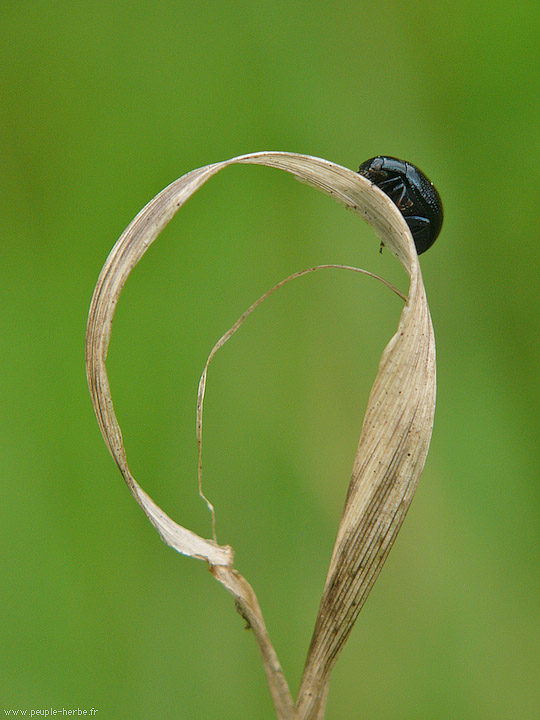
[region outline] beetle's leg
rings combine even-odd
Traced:
[[[407,186],[400,177],[394,177],[378,183],[378,187],[382,190],[389,196],[401,212],[412,205],[412,201],[407,196]]]
[[[430,222],[427,218],[419,216],[409,216],[404,218],[411,229],[412,234],[423,232],[427,232],[429,230]]]
[[[429,248],[433,242],[430,236],[430,222],[427,218],[419,216],[410,216],[405,218],[414,240],[418,254],[420,254]]]

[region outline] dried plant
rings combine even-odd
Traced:
[[[414,495],[430,444],[435,404],[435,342],[419,264],[411,233],[398,209],[383,192],[355,172],[320,158],[285,152],[261,152],[238,157],[191,171],[163,190],[135,218],[114,246],[99,276],[90,307],[86,343],[87,376],[94,409],[106,443],[132,493],[164,541],[180,553],[208,562],[213,574],[235,598],[237,609],[253,629],[279,720],[323,720],[330,675],[358,615],[388,555]],[[282,169],[337,200],[366,219],[389,251],[398,258],[410,276],[409,290],[396,332],[384,350],[369,399],[347,495],[296,703],[292,698],[277,656],[269,638],[253,587],[233,568],[234,554],[231,546],[220,546],[214,539],[205,539],[169,518],[142,489],[130,472],[119,425],[115,414],[105,366],[116,302],[131,271],[181,206],[213,175],[232,164],[260,164]],[[207,364],[199,387],[197,432],[200,445],[202,434],[202,410]],[[263,296],[214,347],[209,360],[259,302]]]

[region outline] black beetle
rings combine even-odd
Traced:
[[[366,161],[361,164],[358,172],[379,187],[395,204],[401,212],[411,231],[418,255],[429,249],[438,237],[443,223],[443,208],[441,199],[434,185],[419,168],[408,162],[389,156],[377,156]]]

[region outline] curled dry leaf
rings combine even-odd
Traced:
[[[319,158],[292,153],[262,152],[238,157],[191,171],[160,192],[135,218],[114,246],[99,276],[90,307],[86,344],[87,372],[91,397],[103,437],[134,497],[167,544],[186,555],[208,561],[216,578],[234,595],[239,610],[252,627],[258,643],[279,720],[319,720],[323,718],[330,674],[356,619],[384,563],[407,512],[424,464],[431,436],[435,402],[435,342],[419,264],[411,234],[398,209],[383,192],[355,172]],[[213,175],[232,164],[258,164],[282,169],[339,201],[367,220],[388,250],[398,258],[410,276],[409,294],[396,333],[384,351],[368,404],[343,515],[341,520],[296,706],[294,706],[276,654],[268,637],[255,594],[245,579],[233,567],[233,549],[203,538],[174,522],[153,502],[131,475],[119,425],[114,411],[105,364],[115,308],[122,289],[130,273],[152,243],[182,205]]]

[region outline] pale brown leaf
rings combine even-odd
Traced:
[[[180,178],[156,196],[131,223],[111,251],[98,280],[89,312],[86,349],[88,382],[98,422],[107,445],[133,495],[167,544],[184,554],[208,561],[213,573],[234,596],[239,610],[254,629],[279,720],[322,720],[330,674],[360,610],[383,565],[410,504],[424,464],[431,435],[435,401],[435,349],[433,332],[418,260],[410,232],[399,211],[384,193],[353,171],[322,159],[293,153],[263,152],[242,156],[194,170]],[[368,221],[389,250],[400,260],[410,276],[409,295],[395,334],[383,354],[366,413],[344,512],[342,517],[297,703],[295,710],[282,670],[267,634],[255,594],[247,582],[233,568],[233,549],[203,538],[173,521],[152,501],[131,475],[118,421],[115,414],[105,365],[115,308],[127,277],[151,244],[182,205],[214,174],[236,163],[265,165],[281,169],[338,200]]]

